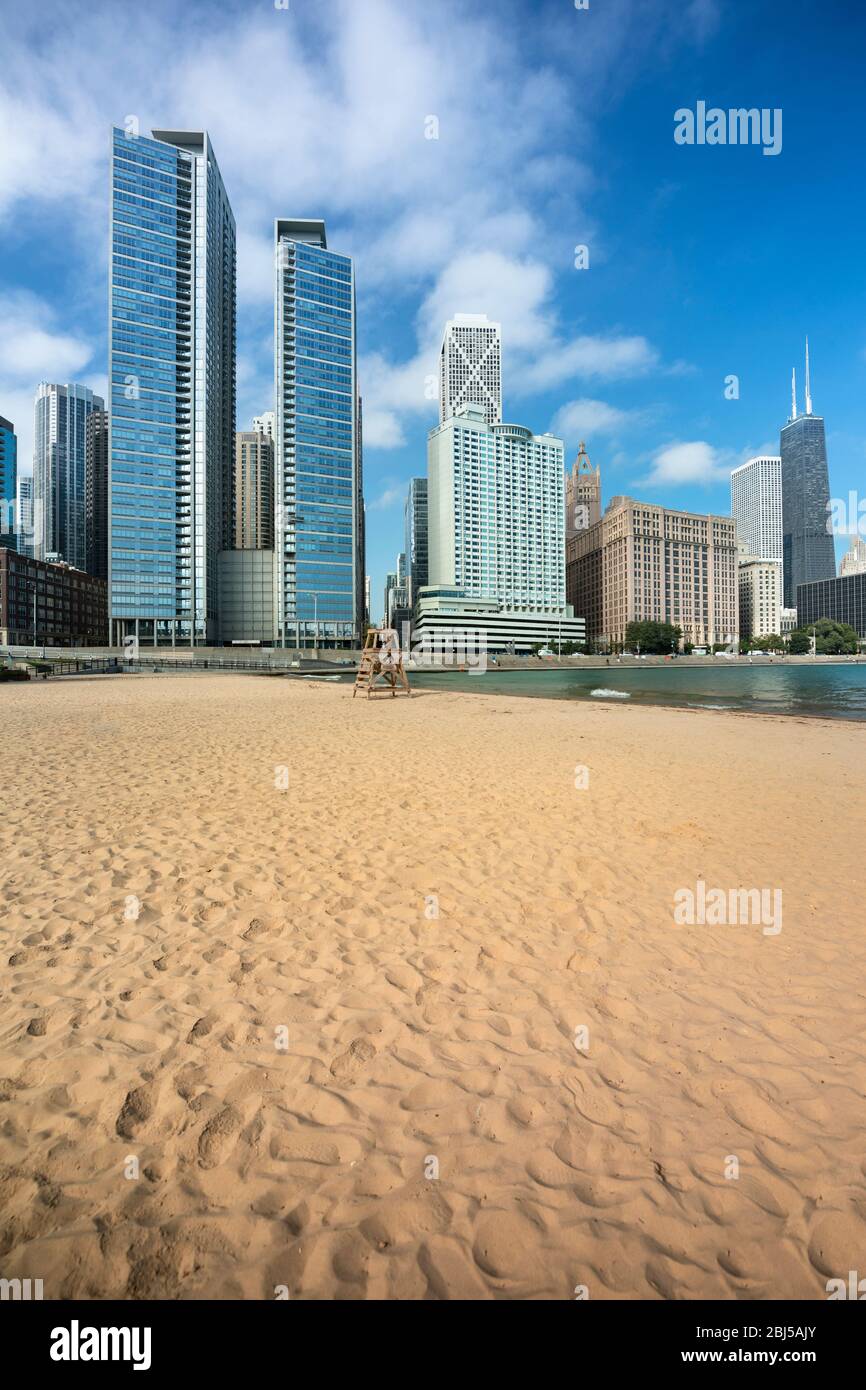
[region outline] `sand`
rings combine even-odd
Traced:
[[[48,682],[0,690],[4,727],[0,976],[0,1276],[42,1278],[45,1298],[575,1298],[825,1298],[828,1279],[866,1270],[863,846],[866,729],[851,724],[427,692],[363,702],[337,684],[235,676],[141,676]],[[676,926],[673,895],[698,883],[783,890],[784,927],[774,935],[753,924]]]

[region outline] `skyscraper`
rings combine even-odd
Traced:
[[[742,541],[748,554],[753,557],[782,562],[782,501],[781,458],[773,456],[754,457],[731,472],[731,511],[736,523],[738,539]]]
[[[601,480],[599,467],[592,467],[584,442],[581,441],[577,458],[565,480],[566,540],[601,519]]]
[[[812,413],[808,340],[806,350],[806,414],[798,414],[795,378],[792,384],[792,416],[781,432],[783,606],[788,608],[797,606],[797,588],[802,584],[835,576],[835,554],[833,538],[829,529],[829,512],[830,498],[824,419]]]
[[[93,410],[86,420],[85,479],[85,503],[86,569],[89,574],[107,581],[108,573],[108,449],[109,427],[108,413],[103,410]]]
[[[112,135],[109,377],[111,391],[109,537],[110,600],[114,643],[135,632],[143,643],[193,645],[214,642],[218,634],[218,553],[232,544],[236,357],[236,243],[234,218],[207,132],[155,130],[150,138],[114,129]]]
[[[363,523],[360,404],[357,390],[354,267],[350,257],[328,250],[324,221],[279,218],[275,224],[275,374],[276,426],[275,449],[277,641],[287,646],[354,646],[360,643],[364,604]]]
[[[234,548],[240,550],[272,550],[274,545],[274,454],[272,438],[259,430],[236,433],[236,465],[234,490],[235,504]]]
[[[489,424],[501,423],[502,417],[501,359],[501,333],[499,324],[489,321],[485,315],[459,314],[446,324],[440,352],[439,380],[440,424],[448,420],[461,406],[476,405],[483,409],[485,421]]]
[[[537,436],[519,425],[487,423],[482,407],[464,406],[428,435],[429,585],[460,586],[470,598],[497,598],[508,612],[565,613],[564,446],[561,440],[549,434]]]
[[[418,589],[428,584],[428,481],[426,477],[411,479],[404,508],[404,551],[406,558],[409,607],[413,606],[417,597]]]
[[[13,424],[4,417],[0,416],[0,544],[14,544],[17,536],[17,441]]]
[[[29,475],[23,475],[19,473],[17,481],[16,506],[17,548],[20,554],[32,558],[34,553],[33,477]]]
[[[89,388],[79,384],[58,385],[42,382],[38,388],[35,405],[34,489],[35,557],[43,560],[50,555],[58,555],[68,564],[82,571],[86,569],[86,421],[91,411],[104,409],[104,401]]]

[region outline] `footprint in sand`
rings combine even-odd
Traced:
[[[209,1169],[219,1166],[225,1159],[233,1147],[242,1123],[242,1116],[234,1106],[227,1106],[209,1120],[200,1136],[198,1146],[199,1164],[202,1168]]]
[[[331,1074],[340,1081],[351,1081],[367,1062],[371,1061],[376,1054],[376,1047],[367,1038],[358,1038],[353,1041],[346,1052],[335,1058],[330,1067]]]
[[[119,1136],[130,1139],[135,1138],[137,1132],[151,1117],[156,1109],[159,1087],[157,1081],[153,1080],[128,1092],[116,1121],[116,1131]]]

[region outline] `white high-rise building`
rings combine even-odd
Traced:
[[[782,503],[781,458],[777,456],[761,456],[753,458],[733,471],[731,475],[731,510],[736,523],[737,537],[744,545],[749,555],[768,560],[782,561]]]
[[[428,585],[460,587],[470,599],[497,599],[506,611],[548,614],[566,614],[565,573],[564,442],[550,434],[537,435],[522,426],[488,422],[480,404],[465,405],[428,435]]]
[[[264,434],[273,443],[275,436],[275,426],[276,416],[274,411],[267,411],[259,416],[253,418],[251,426],[252,432]]]
[[[781,635],[782,617],[782,566],[780,560],[767,560],[740,553],[738,562],[739,633],[741,638],[757,638]]]
[[[440,407],[440,425],[448,420],[463,406],[472,405],[481,407],[487,424],[498,424],[502,419],[501,361],[501,332],[499,324],[489,321],[486,315],[458,314],[446,324],[440,354],[439,385]]]
[[[866,540],[856,537],[852,541],[851,547],[842,558],[840,566],[840,577],[866,572]]]

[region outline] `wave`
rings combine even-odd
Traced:
[[[604,698],[629,699],[631,696],[629,692],[604,688],[599,688],[591,690],[591,696],[595,697]]]

